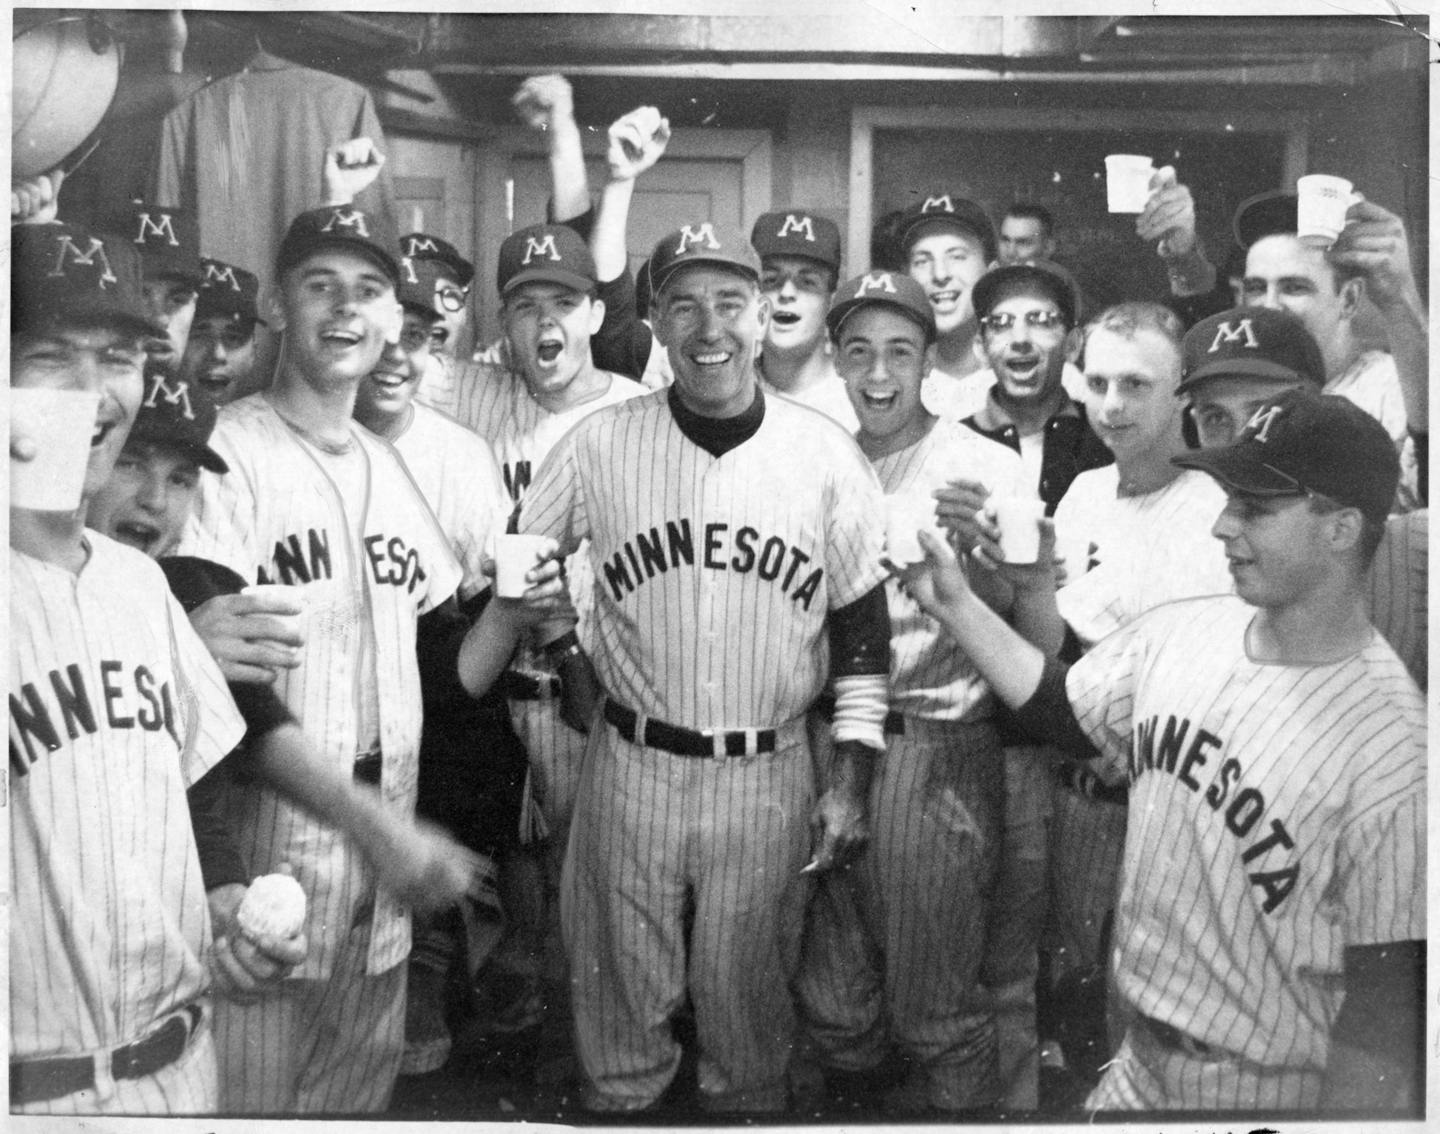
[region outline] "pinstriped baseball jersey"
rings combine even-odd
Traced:
[[[1428,509],[1390,516],[1372,564],[1368,606],[1371,621],[1396,651],[1422,689],[1428,688],[1428,513]]]
[[[519,529],[553,536],[567,553],[588,536],[596,602],[595,665],[602,684],[617,699],[663,720],[693,728],[773,727],[807,710],[826,680],[824,625],[827,611],[853,602],[883,581],[880,484],[852,439],[810,410],[779,398],[767,398],[762,425],[751,439],[716,458],[687,438],[674,420],[666,390],[587,416],[552,452],[523,502]]]
[[[204,993],[209,981],[203,959],[210,945],[210,920],[184,791],[240,742],[245,728],[222,677],[170,592],[158,567],[145,556],[92,531],[85,533],[92,553],[79,575],[12,550],[10,556],[10,831],[13,914],[10,920],[10,1056],[83,1053],[133,1042],[148,1033],[160,1017]]]
[[[1331,1025],[1341,1002],[1344,947],[1425,938],[1425,704],[1399,659],[1377,634],[1364,649],[1339,662],[1320,665],[1260,664],[1248,658],[1245,638],[1255,611],[1233,596],[1169,603],[1101,642],[1069,671],[1068,693],[1077,717],[1111,768],[1130,780],[1130,822],[1116,932],[1118,988],[1132,1008],[1263,1066],[1324,1067]]]
[[[886,585],[891,624],[890,707],[912,716],[949,720],[975,720],[988,715],[994,703],[987,685],[949,635],[891,580]],[[887,494],[913,489],[929,491],[956,477],[979,481],[992,493],[1023,495],[1029,491],[1020,458],[1013,451],[958,424],[939,421],[918,443],[874,460],[874,468]]]
[[[180,550],[230,566],[245,579],[303,586],[307,640],[298,668],[282,673],[274,686],[322,754],[347,772],[365,744],[363,720],[376,718],[383,757],[380,790],[388,804],[408,814],[414,809],[421,706],[415,643],[415,616],[439,604],[455,590],[461,574],[448,543],[396,450],[354,423],[350,431],[368,483],[364,501],[343,498],[325,454],[300,440],[261,393],[223,407],[210,444],[231,466],[225,477],[202,477],[201,498]],[[265,789],[249,785],[238,790],[236,824],[254,872],[269,872],[288,860],[310,899],[307,927],[311,952],[295,976],[326,977],[340,942],[374,890],[374,875],[347,838]],[[383,890],[376,894],[368,971],[381,972],[405,959],[410,946],[408,912]],[[377,698],[367,698],[364,657],[371,656]]]
[[[827,373],[825,377],[796,392],[782,390],[761,378],[761,384],[766,393],[788,398],[792,401],[808,406],[824,414],[852,435],[859,429],[859,422],[842,379],[835,371],[833,363],[827,363]]]
[[[1222,545],[1210,532],[1225,504],[1224,492],[1210,475],[1189,469],[1155,492],[1132,496],[1119,496],[1119,467],[1111,465],[1079,474],[1055,510],[1057,546],[1066,560],[1067,583],[1056,593],[1060,613],[1086,647],[1130,622],[1150,608],[1178,599],[1231,593],[1233,587]],[[1081,548],[1088,552],[1080,562]]]
[[[459,588],[460,597],[466,600],[489,586],[482,568],[485,542],[492,534],[504,531],[510,508],[495,455],[486,441],[447,416],[424,405],[414,404],[412,421],[394,443],[436,517],[439,527],[448,538],[464,573]]]

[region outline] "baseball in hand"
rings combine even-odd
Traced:
[[[290,875],[277,873],[257,877],[248,888],[237,911],[236,920],[242,931],[252,939],[271,938],[285,939],[296,936],[303,927],[306,914],[306,896],[299,883]]]

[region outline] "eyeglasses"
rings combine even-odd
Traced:
[[[1033,329],[1054,330],[1064,328],[1064,318],[1059,312],[1052,310],[1032,310],[1024,314],[1023,319],[1026,325]],[[1007,311],[982,317],[979,322],[990,333],[1002,333],[1012,329],[1016,321],[1016,315]]]
[[[443,285],[437,284],[435,293],[438,304],[443,310],[453,313],[458,312],[464,308],[469,290],[450,285]]]

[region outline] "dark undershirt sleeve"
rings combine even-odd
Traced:
[[[1067,666],[1053,658],[1047,658],[1038,686],[1030,699],[1013,711],[1013,719],[1023,731],[1039,742],[1053,744],[1077,759],[1092,759],[1101,755],[1078,723],[1066,692]]]
[[[650,328],[638,316],[635,282],[628,266],[615,280],[599,283],[596,296],[605,304],[605,314],[601,327],[591,339],[592,358],[597,367],[639,381],[645,371],[654,343]]]
[[[225,790],[230,782],[229,760],[220,762],[187,791],[187,798],[204,887],[207,891],[231,883],[248,884],[249,876],[244,856],[240,853],[234,830],[230,822]]]
[[[891,627],[883,582],[850,604],[830,611],[828,619],[831,677],[887,675],[889,671]]]

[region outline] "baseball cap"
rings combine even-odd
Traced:
[[[582,237],[571,227],[561,224],[538,224],[521,229],[507,237],[501,246],[497,271],[497,287],[502,297],[515,288],[529,282],[551,282],[583,292],[593,291],[598,280],[592,256]]]
[[[441,277],[449,279],[454,277],[445,264],[429,259],[419,259],[404,255],[400,259],[400,279],[396,297],[402,306],[433,321],[442,317],[438,306],[437,283]]]
[[[142,336],[161,336],[165,330],[147,314],[142,291],[142,272],[139,254],[127,241],[117,236],[98,236],[81,227],[64,223],[12,225],[11,269],[12,332],[24,333],[64,324],[100,323],[129,329]]]
[[[935,341],[937,332],[933,309],[923,288],[906,273],[874,271],[845,282],[836,291],[826,317],[826,325],[832,339],[838,338],[844,320],[862,306],[881,305],[894,308],[917,323],[924,332],[927,345]]]
[[[443,275],[456,281],[461,287],[468,287],[472,281],[475,273],[474,265],[462,256],[451,243],[427,233],[415,232],[400,237],[401,256],[417,261],[432,261],[445,267]]]
[[[1235,376],[1307,383],[1318,389],[1324,386],[1325,366],[1318,344],[1297,317],[1283,311],[1256,307],[1240,307],[1216,314],[1200,321],[1186,333],[1182,345],[1182,377],[1178,390],[1183,393],[1205,379],[1224,376]]]
[[[393,227],[384,215],[346,204],[323,207],[303,212],[292,221],[280,246],[276,264],[277,275],[282,275],[315,252],[331,248],[351,251],[362,255],[380,267],[398,289],[399,267],[391,250],[399,246]]]
[[[995,259],[997,248],[997,240],[993,226],[987,214],[977,203],[960,195],[948,193],[927,198],[907,211],[902,220],[896,237],[907,255],[911,246],[931,227],[946,222],[979,240],[987,263]]]
[[[1050,297],[1061,310],[1069,326],[1074,326],[1078,322],[1081,306],[1080,289],[1071,273],[1060,265],[1048,260],[1035,259],[989,269],[977,282],[972,292],[972,300],[976,316],[982,318],[989,313],[1007,286],[1026,283],[1038,286]]]
[[[694,265],[710,265],[730,268],[758,283],[761,272],[759,257],[750,243],[737,232],[709,221],[696,224],[688,224],[662,238],[655,246],[649,261],[652,297],[659,294],[668,279],[678,270]]]
[[[1394,443],[1377,419],[1344,397],[1319,394],[1305,388],[1288,389],[1256,410],[1234,443],[1213,449],[1191,451],[1171,459],[1176,466],[1204,471],[1231,490],[1257,496],[1283,496],[1312,491],[1342,504],[1357,508],[1369,519],[1384,522],[1399,484],[1400,466]]]
[[[109,231],[122,236],[135,247],[140,256],[144,277],[148,279],[174,279],[199,288],[202,277],[199,232],[197,219],[186,209],[147,203],[136,200],[110,216],[104,227]]]
[[[256,275],[240,267],[213,258],[203,258],[201,262],[201,275],[196,310],[196,318],[227,317],[252,323],[265,323],[258,315],[258,297],[259,283]]]
[[[757,220],[751,231],[751,244],[760,256],[785,255],[802,257],[819,262],[838,273],[841,261],[841,239],[838,226],[829,218],[802,211],[765,213]]]
[[[1232,227],[1237,244],[1246,249],[1263,237],[1276,234],[1295,234],[1298,229],[1298,198],[1295,193],[1283,191],[1267,191],[1252,196],[1241,202],[1233,216]]]
[[[127,440],[140,440],[179,450],[202,467],[220,474],[228,473],[228,464],[208,444],[217,419],[217,412],[212,400],[185,380],[155,373],[146,376],[146,391]]]

